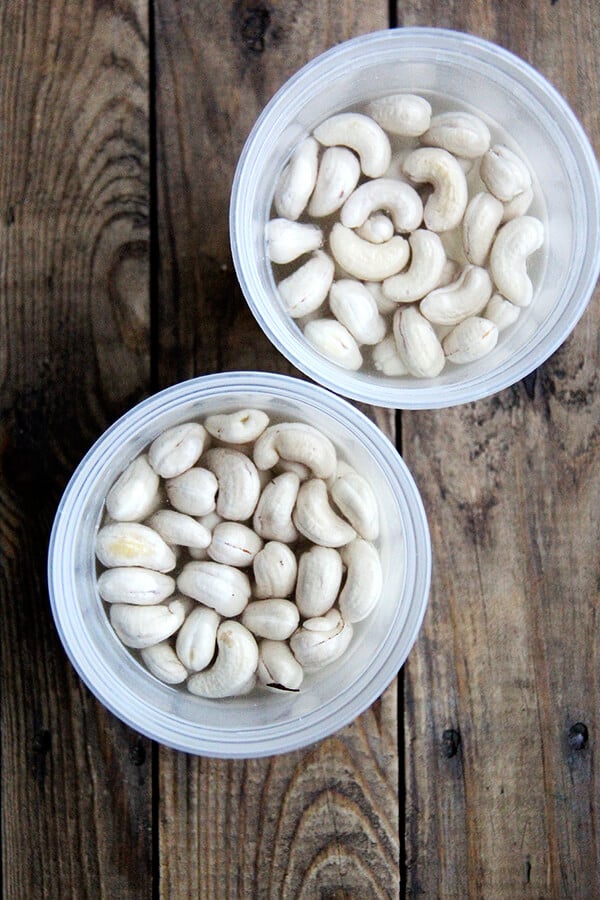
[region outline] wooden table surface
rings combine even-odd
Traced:
[[[58,499],[81,456],[111,421],[148,394],[190,376],[240,368],[295,373],[260,332],[238,289],[228,246],[228,196],[238,153],[259,111],[285,79],[316,54],[352,36],[390,26],[431,25],[460,29],[495,41],[535,65],[564,95],[599,149],[600,4],[595,0],[419,0],[403,3],[313,0],[208,2],[196,0],[7,0],[0,4],[0,426],[2,883],[5,898],[358,898],[412,896],[455,898],[592,898],[600,896],[600,781],[593,764],[600,721],[599,554],[600,315],[596,296],[570,338],[535,374],[492,398],[441,412],[371,412],[392,436],[418,481],[430,520],[435,564],[430,603],[421,635],[397,680],[374,706],[341,732],[306,750],[257,761],[219,761],[189,756],[154,744],[107,713],[72,671],[52,623],[45,577],[47,542]]]

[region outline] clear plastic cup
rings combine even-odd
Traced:
[[[49,547],[48,574],[52,610],[60,638],[76,671],[102,704],[137,731],[168,746],[191,753],[224,758],[255,757],[280,753],[316,742],[353,720],[383,692],[401,668],[419,631],[428,600],[431,563],[429,531],[420,496],[406,465],[384,433],[353,405],[309,382],[270,373],[235,372],[196,378],[167,389],[136,406],[108,429],[87,453],[68,484],[56,514]],[[116,637],[96,588],[95,538],[108,489],[125,466],[168,426],[218,412],[229,412],[249,406],[262,408],[274,418],[309,422],[330,437],[344,458],[368,478],[380,502],[381,534],[378,543],[382,562],[384,588],[380,602],[368,619],[356,625],[352,645],[344,657],[321,672],[306,677],[299,693],[263,689],[238,698],[209,700],[191,695],[182,686],[169,686],[158,681]]]
[[[465,33],[433,28],[403,28],[367,34],[342,43],[312,60],[282,86],[260,115],[243,148],[233,183],[230,212],[230,234],[235,269],[249,307],[269,339],[298,369],[333,391],[362,402],[402,409],[447,407],[488,396],[522,379],[551,355],[566,339],[583,313],[597,281],[600,264],[600,181],[597,161],[583,129],[566,102],[542,75],[521,59],[494,44]],[[544,249],[536,254],[533,275],[536,287],[534,299],[515,324],[502,333],[493,354],[465,366],[447,364],[442,374],[434,379],[385,376],[374,371],[351,372],[333,364],[308,344],[294,320],[289,317],[278,295],[266,248],[264,231],[270,212],[275,182],[294,146],[328,116],[393,92],[413,92],[440,98],[447,107],[469,108],[483,115],[493,126],[493,134],[508,135],[526,157],[535,175],[535,213],[543,219],[548,233]]]

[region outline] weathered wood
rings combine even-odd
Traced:
[[[151,746],[103,710],[71,670],[53,627],[46,588],[45,559],[51,522],[60,493],[79,458],[108,423],[148,389],[148,187],[147,20],[145,3],[128,0],[110,5],[76,1],[60,3],[6,3],[0,10],[0,109],[2,160],[0,167],[0,408],[0,538],[2,748],[2,851],[3,897],[134,897],[151,883]]]
[[[599,789],[593,774],[593,749],[600,705],[596,655],[599,528],[596,503],[600,488],[598,293],[571,338],[534,376],[490,399],[453,410],[402,415],[404,456],[416,475],[429,514],[435,558],[432,597],[424,629],[405,670],[408,896],[453,897],[591,897],[600,892]],[[401,24],[434,24],[468,30],[499,42],[537,66],[568,99],[598,148],[598,62],[594,47],[600,21],[598,5],[589,0],[580,4],[548,3],[497,4],[457,2],[443,9],[426,2],[397,9]]]
[[[230,257],[227,220],[229,192],[235,166],[244,141],[260,110],[285,79],[313,56],[340,40],[387,24],[387,4],[342,3],[335,6],[321,2],[260,4],[240,2],[209,6],[189,3],[172,4],[158,0],[155,7],[157,98],[157,166],[159,249],[159,373],[161,385],[202,373],[239,368],[292,372],[292,368],[268,342],[250,314],[235,281]],[[173,898],[195,895],[205,898],[251,897],[398,896],[399,876],[396,690],[393,685],[376,705],[338,735],[309,749],[272,759],[238,762],[195,759],[161,749],[159,763],[161,896]],[[378,420],[391,431],[394,414],[381,413]]]

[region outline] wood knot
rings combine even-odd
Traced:
[[[460,733],[453,728],[444,730],[441,741],[442,753],[443,756],[448,759],[452,758],[457,755],[461,741]]]
[[[568,737],[568,742],[571,749],[577,751],[584,749],[588,742],[589,738],[589,732],[587,726],[581,722],[577,722],[569,728]]]
[[[256,4],[258,5],[247,8],[243,14],[240,29],[241,37],[243,45],[252,53],[260,54],[264,52],[265,48],[265,38],[271,22],[271,14],[268,8],[261,4]]]

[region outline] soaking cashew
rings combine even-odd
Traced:
[[[147,455],[143,454],[132,461],[121,474],[108,493],[106,499],[106,509],[111,518],[117,521],[138,521],[147,517],[159,501],[158,489],[159,485],[159,477],[149,463]]]
[[[499,332],[504,330],[516,322],[519,317],[521,310],[519,306],[515,305],[498,293],[494,293],[482,313],[483,317],[493,322],[497,327]]]
[[[468,192],[465,174],[454,156],[444,149],[438,148],[423,147],[412,152],[405,160],[403,170],[410,179],[418,184],[429,183],[433,186],[433,192],[427,199],[424,209],[424,219],[426,227],[435,232],[443,232],[460,225],[468,200]]]
[[[381,127],[371,117],[358,113],[341,113],[332,116],[320,124],[313,132],[315,138],[322,144],[326,146],[341,145],[353,149],[359,156],[361,168],[364,174],[373,178],[383,175],[390,163],[391,157],[391,149],[388,137]]]
[[[432,117],[428,130],[420,136],[420,140],[423,145],[442,148],[460,158],[473,159],[482,155],[488,150],[491,138],[490,132],[487,126],[479,117],[467,112],[456,112],[452,111],[442,113]]]
[[[489,251],[504,214],[504,205],[489,192],[480,192],[471,199],[467,206],[462,224],[463,244],[465,254],[469,262],[479,266],[483,266],[488,256]]]
[[[480,176],[489,191],[501,201],[511,201],[517,196],[531,187],[531,175],[524,161],[505,145],[495,144],[483,155],[480,166]]]
[[[341,583],[343,571],[342,561],[339,551],[333,548],[315,545],[300,555],[298,566],[298,570],[295,594],[295,601],[301,615],[306,618],[324,615],[336,602]]]
[[[516,195],[509,201],[503,202],[503,209],[502,224],[516,217],[525,215],[528,211],[533,201],[534,196],[532,187],[528,187]]]
[[[311,321],[306,324],[303,332],[307,341],[311,346],[330,360],[343,368],[350,370],[357,370],[362,366],[363,358],[357,343],[346,327],[333,318],[322,318]]]
[[[372,611],[380,597],[383,585],[383,577],[379,555],[373,544],[358,537],[340,551],[342,559],[347,569],[346,579],[339,597],[339,608],[344,621],[354,623],[364,620]]]
[[[209,698],[220,698],[237,695],[245,691],[256,670],[258,662],[258,646],[254,637],[243,625],[236,621],[226,620],[220,624],[217,633],[217,645],[218,649],[216,661],[211,668],[192,675],[187,682],[188,690],[193,694]]]
[[[383,295],[397,303],[407,303],[420,299],[437,286],[446,260],[446,256],[442,242],[436,233],[421,228],[412,233],[408,240],[411,248],[411,262],[405,271],[384,280],[382,285]]]
[[[500,228],[490,252],[490,267],[492,278],[499,292],[507,299],[516,305],[522,307],[530,305],[533,295],[533,286],[527,271],[527,263],[529,256],[542,246],[544,239],[544,227],[538,219],[530,216],[522,216],[511,220]]]
[[[131,648],[141,649],[163,641],[170,637],[182,624],[185,618],[186,606],[181,600],[174,598],[167,603],[150,606],[135,606],[127,604],[114,604],[110,606],[109,615],[111,624],[122,643]]]
[[[274,540],[289,544],[298,538],[298,532],[292,521],[292,513],[296,500],[300,484],[299,476],[293,472],[280,474],[266,485],[261,494],[253,518],[253,528],[257,535],[267,540]]]
[[[203,516],[215,510],[215,498],[218,486],[217,480],[213,473],[200,466],[192,466],[180,474],[167,480],[165,485],[168,498],[172,507],[179,512],[194,516]]]
[[[168,639],[141,649],[140,654],[145,665],[152,674],[161,681],[167,684],[179,684],[186,680],[189,672],[178,658],[171,644]]]
[[[246,408],[232,413],[207,416],[204,422],[204,427],[213,437],[225,443],[244,444],[255,441],[269,424],[269,416],[262,410]]]
[[[212,533],[212,539],[207,551],[209,557],[214,561],[241,568],[251,565],[256,555],[263,548],[263,539],[250,528],[238,522],[224,521],[216,525]]]
[[[393,318],[393,331],[399,353],[406,364],[410,373],[417,377],[429,378],[434,377],[442,371],[445,361],[444,352],[433,327],[429,321],[414,306],[409,306],[398,309]]]
[[[203,466],[215,475],[218,485],[216,507],[217,513],[224,518],[236,521],[244,521],[252,516],[257,503],[261,488],[258,473],[254,464],[243,452],[227,447],[209,449],[202,457]]]
[[[387,330],[385,321],[379,313],[376,303],[368,289],[361,282],[351,279],[340,279],[332,284],[329,294],[329,306],[336,319],[347,328],[358,344],[374,345],[382,340]]]
[[[482,317],[473,316],[464,320],[457,325],[453,329],[443,340],[443,349],[448,360],[455,364],[465,364],[478,360],[492,351],[496,345],[498,337],[498,328],[494,323]]]
[[[330,664],[342,656],[350,644],[353,633],[353,627],[351,623],[344,621],[337,610],[331,610],[326,616],[307,620],[292,636],[290,640],[290,647],[296,659],[305,671],[314,671]]]
[[[409,244],[402,236],[396,235],[386,242],[375,244],[362,239],[351,229],[347,228],[337,221],[332,228],[329,237],[329,245],[334,258],[338,264],[347,274],[366,281],[381,281],[400,271],[408,261],[409,253]]]
[[[183,594],[209,607],[225,617],[232,617],[240,614],[248,603],[251,593],[251,588],[248,576],[237,568],[212,561],[193,561],[185,564],[177,579],[178,590]]]
[[[334,146],[325,150],[320,162],[315,187],[308,206],[308,214],[315,217],[324,217],[330,215],[341,207],[354,190],[360,177],[360,164],[355,154],[345,147]]]
[[[207,548],[211,540],[210,531],[193,517],[175,510],[159,509],[145,523],[157,532],[167,544],[200,548]]]
[[[274,205],[278,216],[291,220],[297,220],[304,210],[307,204],[316,182],[318,167],[318,143],[314,138],[309,136],[297,146],[282,172],[275,189],[274,198]]]
[[[340,221],[345,227],[354,228],[363,225],[373,212],[385,209],[391,216],[396,232],[411,232],[420,226],[423,218],[423,207],[421,199],[415,189],[407,183],[396,179],[382,177],[365,182],[353,191],[343,205],[340,214]]]
[[[299,623],[299,610],[295,603],[289,600],[281,598],[270,598],[249,602],[242,615],[241,623],[256,636],[272,640],[281,641],[288,639],[296,629]]]
[[[432,110],[428,101],[424,98],[417,95],[400,93],[382,97],[372,101],[367,106],[367,113],[386,131],[393,134],[408,137],[417,137],[427,130],[430,124]]]
[[[457,280],[453,283],[430,292],[420,303],[420,313],[432,323],[442,325],[454,325],[467,318],[479,314],[490,298],[493,288],[490,277],[486,269],[476,266],[470,265],[465,267]]]
[[[302,668],[293,655],[286,642],[264,639],[259,642],[259,658],[257,672],[260,682],[269,687],[293,691],[298,690],[303,680],[303,672]]]
[[[335,266],[330,256],[321,250],[317,250],[310,259],[289,275],[278,283],[277,289],[286,309],[292,318],[301,318],[319,309],[325,301],[334,277]]]
[[[277,541],[269,541],[255,557],[253,563],[253,572],[255,581],[254,596],[259,599],[276,598],[286,598],[293,593],[296,581],[297,571],[297,561],[293,550],[284,543]]]
[[[326,547],[341,547],[357,536],[354,528],[347,522],[335,513],[330,504],[326,485],[323,480],[316,478],[303,483],[300,487],[293,516],[294,523],[299,532],[314,543]]]
[[[176,566],[176,558],[174,553],[157,532],[145,525],[133,522],[114,522],[99,528],[96,540],[96,554],[99,561],[107,568],[129,566],[135,566],[165,572],[171,571]]]
[[[316,477],[327,478],[335,471],[337,460],[335,445],[320,431],[307,423],[297,422],[285,422],[269,427],[255,443],[253,457],[257,469],[271,469],[277,462],[280,457],[307,465]]]
[[[190,422],[171,427],[160,434],[152,443],[148,451],[148,459],[155,472],[161,477],[167,479],[174,478],[193,466],[200,457],[207,443],[208,434],[200,423]]]
[[[290,263],[302,255],[313,251],[321,247],[323,240],[323,234],[320,228],[312,224],[297,222],[281,218],[269,220],[266,227],[266,239],[268,256],[272,262],[280,264]]]
[[[386,215],[382,213],[375,213],[367,218],[365,222],[360,226],[356,228],[357,235],[362,239],[376,244],[383,243],[393,237],[394,233],[394,226],[392,220]]]
[[[373,541],[379,536],[379,517],[377,500],[368,481],[350,466],[344,462],[340,462],[335,476],[332,480],[330,491],[331,497],[337,507],[359,535],[366,540]]]
[[[110,603],[122,603],[134,605],[154,605],[160,603],[169,597],[175,590],[175,580],[172,576],[147,568],[132,566],[105,569],[100,575],[97,582],[98,592],[104,601]]]
[[[221,618],[217,612],[207,607],[199,605],[190,612],[178,632],[175,645],[176,656],[187,669],[192,672],[197,672],[207,667],[213,658],[216,644],[216,634]]]

